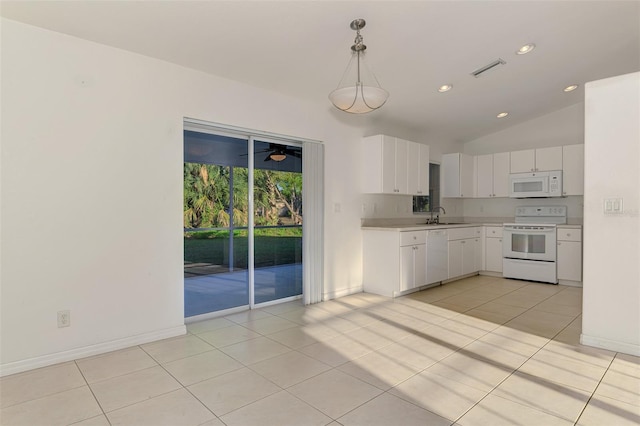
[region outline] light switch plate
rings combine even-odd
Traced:
[[[612,215],[621,214],[624,212],[623,203],[623,198],[609,198],[604,200],[604,204],[603,208],[605,215]]]

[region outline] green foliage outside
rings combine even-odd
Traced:
[[[184,163],[184,188],[183,216],[185,228],[201,228],[228,227],[231,222],[229,209],[230,201],[233,201],[233,222],[235,227],[248,226],[248,169],[244,168],[192,163]],[[283,222],[281,210],[286,208],[286,216],[291,224],[302,224],[302,174],[298,173],[255,169],[254,174],[254,221],[256,225],[277,225]],[[231,176],[233,179],[233,194],[229,194]]]
[[[184,258],[186,262],[216,265],[229,265],[229,230],[188,231],[193,228],[221,228],[230,227],[231,221],[229,210],[230,201],[233,200],[233,227],[246,227],[248,223],[248,170],[244,168],[192,163],[184,163],[184,191],[183,218],[185,231],[184,236]],[[256,226],[302,225],[302,173],[297,173],[255,169],[254,174],[254,222]],[[254,229],[255,266],[259,267],[302,262],[302,226],[292,227]],[[247,230],[234,230],[234,267],[246,269],[248,248]],[[229,193],[231,174],[233,172],[233,194]]]
[[[256,229],[254,234],[255,240],[254,255],[256,267],[260,267],[296,263],[302,263],[302,232],[300,228],[281,228],[279,229]],[[215,265],[229,265],[229,231],[201,231],[184,233],[184,257],[186,261],[194,263],[205,263]],[[244,269],[248,267],[248,240],[246,230],[234,231],[234,267]]]

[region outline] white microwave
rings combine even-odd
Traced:
[[[562,180],[562,170],[556,171],[532,172],[510,174],[509,181],[509,195],[513,198],[534,198],[561,197],[563,189]]]

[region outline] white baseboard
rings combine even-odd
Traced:
[[[174,337],[186,334],[186,326],[180,326],[115,340],[60,352],[8,363],[0,365],[0,377],[60,363],[105,353],[168,338]]]
[[[576,287],[582,288],[583,286],[581,281],[561,280],[557,280],[559,281],[558,284],[567,286]]]
[[[599,337],[592,336],[581,334],[580,339],[581,344],[595,347],[617,352],[619,352],[636,356],[640,356],[640,345],[625,342],[621,342]]]
[[[359,287],[354,287],[337,291],[325,293],[324,292],[322,301],[327,301],[333,299],[346,296],[352,294],[359,293],[363,292],[363,286],[357,286]]]
[[[502,278],[503,276],[502,272],[486,271],[481,271],[480,270],[479,275],[483,276],[498,277]]]

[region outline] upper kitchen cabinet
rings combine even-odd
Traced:
[[[563,164],[562,168],[563,172],[563,195],[584,195],[584,144],[578,144],[576,145],[568,145],[562,147],[563,154],[562,157]]]
[[[362,144],[363,160],[364,158],[363,192],[368,193],[400,194],[411,195],[427,195],[429,182],[429,147],[424,145],[385,135],[376,135],[364,138]]]
[[[541,171],[562,170],[563,165],[562,163],[563,153],[562,147],[555,147],[536,149],[517,151],[510,152],[510,173],[519,173]]]
[[[476,192],[475,196],[479,198],[500,197],[508,197],[508,184],[510,169],[510,157],[509,152],[483,155],[476,156],[474,160],[476,168]]]
[[[429,195],[429,146],[423,144],[408,142],[407,150],[408,156],[407,170],[408,174],[408,190],[411,195]]]
[[[443,192],[442,197],[447,198],[474,197],[474,158],[469,155],[461,153],[443,154],[442,159],[443,181],[442,188]]]

